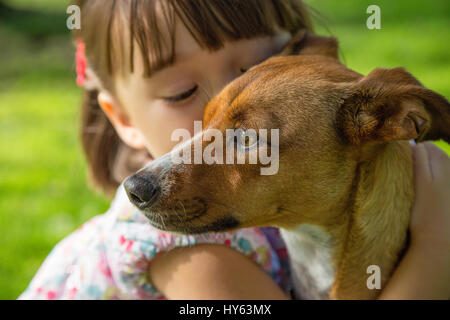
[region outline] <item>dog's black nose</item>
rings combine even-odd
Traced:
[[[160,189],[155,180],[142,174],[143,173],[138,173],[126,179],[124,183],[124,187],[131,202],[135,205],[140,209],[144,209],[149,207],[155,202],[158,197]]]

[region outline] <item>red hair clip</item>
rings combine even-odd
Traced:
[[[81,38],[76,39],[78,42],[76,54],[76,72],[77,76],[76,81],[78,86],[84,86],[84,85],[86,78],[86,65],[85,48],[85,44]]]

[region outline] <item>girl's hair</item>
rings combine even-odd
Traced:
[[[301,0],[77,0],[73,2],[81,8],[81,29],[73,31],[74,39],[81,38],[85,44],[85,54],[89,67],[100,81],[102,87],[114,95],[115,90],[112,80],[116,73],[134,72],[134,64],[135,42],[144,63],[144,77],[151,76],[154,72],[175,61],[174,45],[175,33],[175,20],[177,16],[201,47],[213,51],[222,48],[225,41],[230,41],[274,34],[276,26],[293,34],[300,29],[312,29],[307,9]],[[100,108],[97,101],[98,89],[85,89],[82,105],[81,140],[88,164],[90,181],[110,196],[124,178],[144,165],[141,151],[131,149],[121,141],[106,116]]]

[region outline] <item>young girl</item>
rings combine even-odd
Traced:
[[[172,235],[150,227],[143,215],[130,204],[120,184],[122,180],[153,159],[167,153],[177,142],[170,139],[172,131],[179,128],[193,129],[193,121],[202,119],[203,109],[209,99],[248,68],[281,51],[293,33],[303,28],[311,29],[306,9],[300,0],[202,0],[188,1],[166,0],[80,0],[75,2],[81,9],[82,28],[75,33],[78,45],[77,58],[78,84],[85,88],[82,123],[82,140],[93,182],[109,194],[118,188],[110,209],[105,214],[95,217],[57,244],[20,299],[284,299],[289,297],[290,287],[286,251],[277,231],[272,228],[249,228],[232,232],[191,236]],[[382,294],[383,298],[448,298],[450,293],[448,271],[450,266],[449,245],[449,196],[450,160],[428,143],[415,148],[417,198],[411,222],[411,246]]]

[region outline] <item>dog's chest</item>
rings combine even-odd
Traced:
[[[296,297],[302,299],[328,299],[330,289],[334,281],[335,271],[332,262],[333,246],[331,236],[317,227],[312,225],[304,224],[292,230],[280,230],[287,247],[290,259],[292,276]]]

